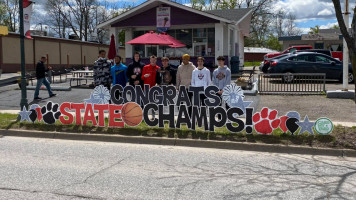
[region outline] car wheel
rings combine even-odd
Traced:
[[[286,72],[282,77],[282,81],[287,83],[291,83],[294,79],[294,75],[290,72]]]
[[[354,76],[352,72],[349,72],[348,75],[348,83],[353,83],[354,81]]]

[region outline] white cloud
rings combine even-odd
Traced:
[[[332,15],[333,14],[331,10],[330,12],[330,10],[325,8],[325,9],[317,13],[318,16],[323,16]]]
[[[283,9],[288,13],[295,15],[297,20],[302,20],[314,18],[331,18],[334,13],[334,7],[332,1],[326,2],[319,0],[302,0],[304,1],[289,0],[281,1],[281,0],[277,2],[275,6],[276,10]]]

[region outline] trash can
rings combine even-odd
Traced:
[[[239,73],[239,65],[240,61],[238,56],[232,56],[230,62],[231,69],[231,73],[234,74]]]

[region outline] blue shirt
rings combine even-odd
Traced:
[[[128,80],[127,75],[126,77],[127,67],[121,63],[119,65],[115,64],[115,65],[111,67],[111,73],[113,81],[113,85],[119,84],[123,87],[125,87]]]

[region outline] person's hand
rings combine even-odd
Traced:
[[[140,81],[136,80],[135,82],[134,80],[134,85],[139,85]]]
[[[132,75],[131,77],[132,79],[136,79],[137,76],[136,75]]]
[[[219,93],[217,94],[222,95],[223,91],[224,90],[221,90],[217,92]]]
[[[150,77],[150,74],[145,74],[144,77],[146,78]]]
[[[47,67],[49,68],[47,69],[52,70],[52,67],[50,66]]]

